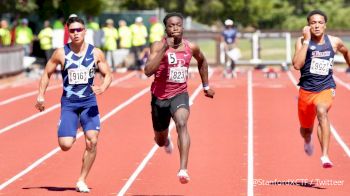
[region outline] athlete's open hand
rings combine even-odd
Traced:
[[[207,89],[209,90],[204,90],[205,96],[211,98],[213,98],[215,94],[215,91],[212,89]]]
[[[41,112],[45,110],[45,106],[43,98],[42,100],[40,100],[38,99],[36,104],[35,107]]]

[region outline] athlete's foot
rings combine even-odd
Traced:
[[[323,168],[332,168],[333,166],[333,164],[328,157],[329,156],[323,156],[319,159],[321,159],[321,161]]]
[[[86,184],[86,183],[82,181],[78,181],[76,185],[76,190],[77,192],[88,193],[90,192],[90,190]]]
[[[312,139],[309,139],[311,140],[307,143],[305,140],[304,145],[304,150],[307,155],[310,156],[313,154],[313,146]]]
[[[173,145],[170,135],[168,137],[168,141],[166,146],[164,146],[164,149],[167,154],[171,154],[173,150],[174,146],[173,148]]]
[[[179,179],[180,183],[185,184],[189,182],[190,180],[190,178],[188,174],[186,169],[181,169],[178,173],[177,175]]]

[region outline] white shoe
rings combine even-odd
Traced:
[[[76,190],[77,192],[88,193],[90,192],[90,190],[86,184],[86,183],[82,181],[78,181],[76,185]]]
[[[185,184],[189,182],[190,180],[190,178],[187,172],[187,170],[183,169],[181,169],[178,173],[177,175],[179,179],[180,183]]]
[[[323,168],[332,168],[333,166],[332,162],[330,160],[327,156],[323,156],[319,159],[321,159],[321,161]]]
[[[305,141],[304,146],[304,150],[307,155],[310,156],[313,154],[313,147],[314,149],[313,145],[312,140],[311,138],[309,143],[306,143]]]
[[[169,135],[168,140],[168,145],[163,147],[165,148],[164,149],[167,154],[171,154],[173,150],[174,146],[173,148],[173,145],[172,141]]]

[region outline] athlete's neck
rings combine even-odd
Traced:
[[[74,53],[79,55],[83,53],[85,49],[85,42],[81,42],[83,43],[70,43],[70,47],[71,49]]]
[[[324,42],[324,40],[325,34],[320,35],[322,36],[318,36],[312,35],[312,39],[315,43],[319,44],[323,44]]]

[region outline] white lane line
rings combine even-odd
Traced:
[[[32,96],[37,95],[38,91],[39,90],[35,90],[24,94],[13,97],[2,101],[0,101],[0,106],[5,105],[18,100],[28,97]],[[132,72],[124,76],[113,81],[110,86],[113,86],[121,82],[122,81],[126,80],[136,75],[136,72]],[[61,88],[62,84],[58,84],[60,85],[56,85],[48,87],[46,92],[52,90],[59,88]]]
[[[4,189],[7,186],[23,176],[28,173],[46,160],[48,159],[60,151],[60,147],[57,147],[33,163],[28,167],[20,172],[19,173],[0,185],[0,190]],[[115,114],[142,96],[146,93],[149,92],[149,87],[147,87],[136,94],[121,104],[119,105],[111,111],[101,118],[101,123],[102,123],[113,115]],[[82,135],[83,137],[83,132],[79,132],[79,134],[77,134],[77,141]]]
[[[48,113],[60,107],[60,104],[56,104],[51,107],[46,109],[45,111],[38,113],[35,114],[22,120],[5,127],[1,129],[0,130],[0,134],[1,134],[10,130],[13,128],[14,128],[30,121],[35,119]]]
[[[330,130],[334,137],[338,143],[343,149],[348,156],[349,158],[350,156],[350,150],[348,146],[346,144],[342,139],[333,125],[330,122]],[[298,90],[300,88],[297,85],[296,80],[291,71],[288,71],[287,73],[292,82],[295,86]],[[335,80],[338,82],[340,81],[343,82],[340,79],[333,75]],[[343,84],[341,83],[340,83],[341,85]],[[347,88],[346,85],[345,87]]]
[[[142,171],[145,167],[148,162],[153,156],[157,150],[159,148],[157,144],[155,144],[148,153],[145,158],[144,158],[140,164],[132,174],[122,188],[117,195],[120,196],[124,196],[126,192],[130,187],[136,179],[137,177]],[[199,85],[197,88],[190,97],[189,104],[192,105],[196,96],[200,93],[202,89],[202,85]],[[173,120],[169,126],[169,134],[175,126],[175,122],[174,124]],[[213,72],[209,72],[209,78],[212,76]]]
[[[248,143],[247,147],[248,151],[247,159],[248,163],[247,184],[247,195],[249,196],[253,196],[254,194],[254,144],[254,140],[253,135],[254,137],[253,120],[253,94],[252,75],[252,71],[249,71],[248,74],[247,96],[248,100]]]
[[[350,90],[350,84],[347,83],[343,81],[339,78],[333,74],[333,78],[335,79],[336,83],[341,85],[345,87],[346,89]]]
[[[5,127],[1,129],[0,130],[0,134],[4,133],[5,132],[10,130],[11,129],[28,122],[37,118],[60,107],[60,104],[56,104],[51,107],[46,109],[45,111],[38,113],[35,114],[22,120]],[[129,74],[112,82],[111,86],[113,86],[119,83],[132,77],[137,73],[135,72],[133,72]],[[36,91],[35,93],[37,93]]]
[[[20,95],[4,100],[0,102],[0,106],[5,105],[18,100],[28,97],[33,96],[38,94],[38,90],[34,90],[36,91],[33,91]],[[61,87],[61,85],[53,85],[55,86],[51,86],[47,88],[47,91],[53,90]]]

